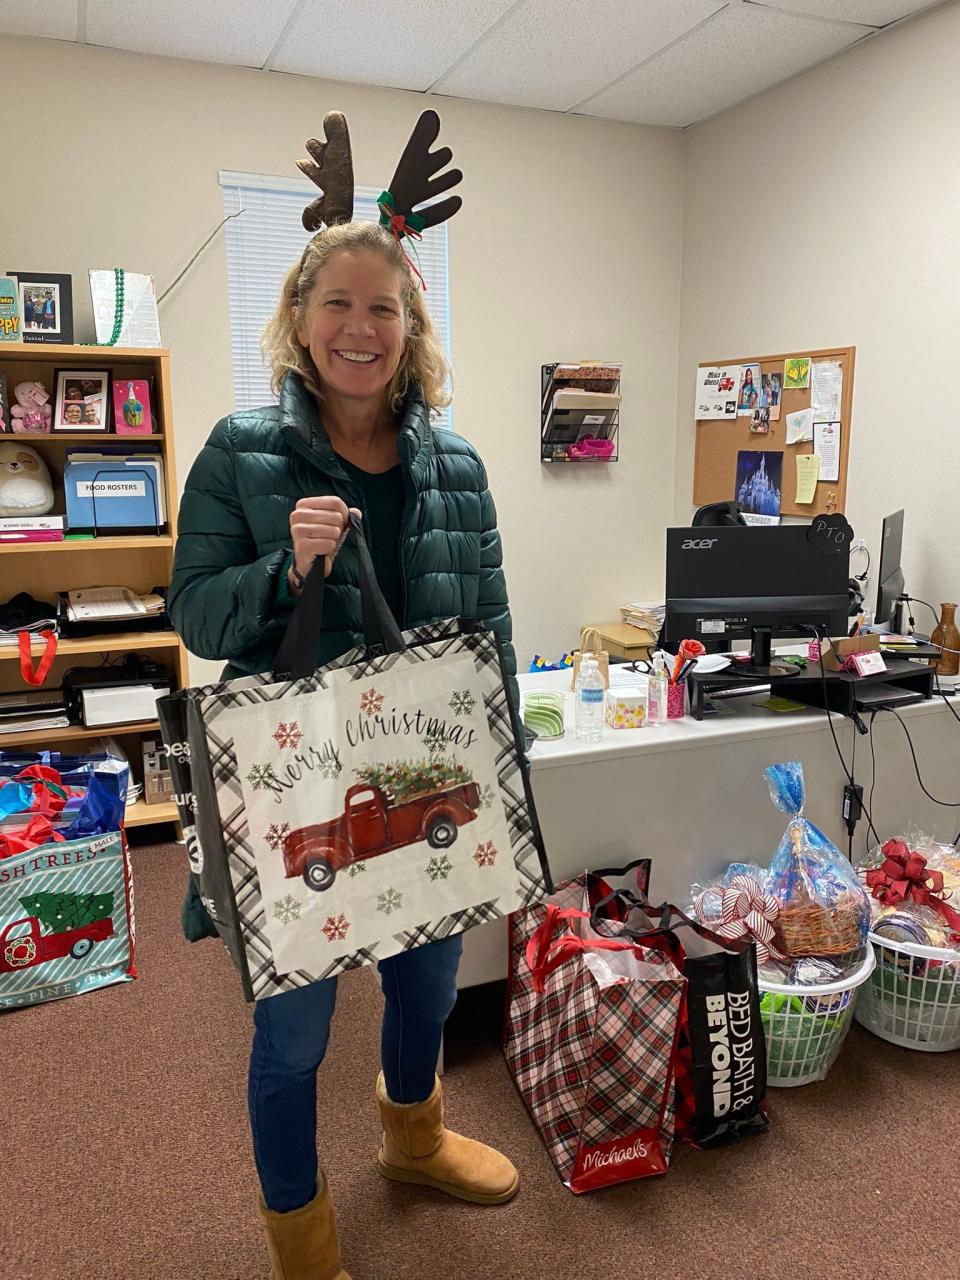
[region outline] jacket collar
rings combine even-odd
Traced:
[[[281,428],[288,443],[312,463],[331,475],[346,479],[321,420],[320,408],[298,373],[291,370],[285,374],[280,388],[279,403]],[[399,422],[398,451],[401,464],[419,488],[433,452],[433,433],[429,418],[429,412],[418,384],[412,384],[398,414]]]

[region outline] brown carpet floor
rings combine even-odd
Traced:
[[[377,1119],[370,1096],[377,1067],[379,992],[369,971],[343,979],[332,1047],[320,1075],[321,1149],[338,1205],[345,1259],[355,1280],[541,1280],[609,1280],[629,1276],[662,1280],[822,1280],[949,1280],[960,1275],[960,1164],[956,1139],[960,1100],[960,1054],[926,1055],[893,1048],[855,1027],[831,1076],[822,1084],[773,1093],[769,1134],[712,1154],[680,1150],[667,1177],[574,1198],[559,1182],[511,1083],[496,1044],[496,1010],[481,994],[466,993],[454,1016],[445,1081],[452,1123],[507,1150],[522,1171],[521,1195],[510,1205],[492,1210],[454,1204],[436,1193],[385,1183],[376,1172]],[[4,1275],[21,1280],[258,1280],[266,1277],[244,1103],[251,1016],[225,952],[215,941],[189,946],[179,937],[178,916],[184,873],[183,851],[169,845],[134,849],[139,981],[0,1017],[4,1101],[0,1150],[0,1250]]]

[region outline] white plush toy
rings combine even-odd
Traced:
[[[35,450],[26,445],[3,441],[0,445],[0,517],[26,517],[45,514],[54,506],[54,492],[49,471],[44,461]]]

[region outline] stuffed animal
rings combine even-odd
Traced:
[[[48,433],[51,429],[52,410],[49,402],[49,394],[40,382],[23,382],[16,385],[14,392],[17,403],[11,410],[13,433]]]
[[[9,441],[0,442],[0,517],[25,517],[47,514],[54,505],[54,492],[49,471],[41,456],[32,448]]]

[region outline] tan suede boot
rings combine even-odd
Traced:
[[[384,1133],[379,1159],[380,1172],[390,1179],[429,1186],[471,1203],[498,1204],[508,1201],[515,1195],[519,1185],[519,1174],[510,1161],[496,1150],[479,1142],[463,1137],[444,1128],[441,1087],[438,1079],[430,1097],[422,1103],[403,1105],[390,1101],[382,1074],[378,1077],[377,1091]]]
[[[261,1197],[260,1212],[267,1236],[271,1265],[270,1280],[350,1280],[350,1276],[342,1267],[335,1219],[328,1186],[325,1182],[323,1188],[307,1205],[287,1213],[279,1213],[267,1209]]]

